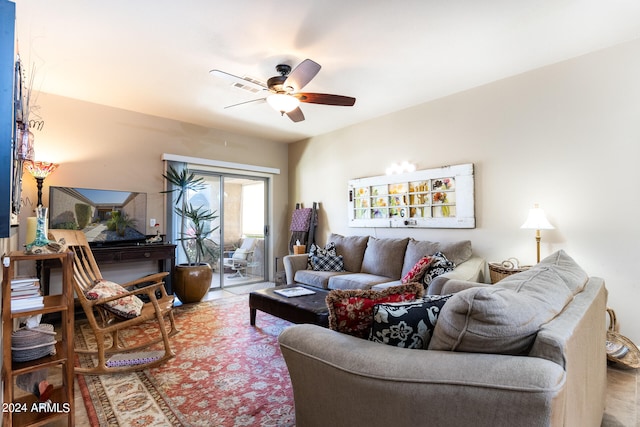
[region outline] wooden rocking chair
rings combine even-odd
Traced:
[[[77,353],[97,356],[97,364],[91,368],[75,367],[75,373],[96,375],[127,372],[144,369],[159,365],[175,356],[170,347],[169,337],[177,333],[172,309],[174,297],[167,295],[162,279],[170,273],[165,272],[154,274],[120,285],[128,292],[114,296],[90,300],[85,294],[95,283],[104,280],[102,276],[83,232],[72,230],[49,230],[49,238],[68,247],[74,254],[74,289],[95,336],[97,350],[74,348]],[[143,304],[140,315],[132,318],[125,318],[117,315],[105,308],[105,303],[118,300],[131,295],[146,295],[150,301]],[[129,346],[123,345],[118,336],[119,331],[145,322],[156,323],[159,329],[158,336],[149,338],[146,333],[142,343]],[[109,358],[117,355],[118,359],[127,359],[127,353],[135,352],[161,342],[164,346],[164,351],[159,358],[153,357],[145,363],[130,364],[109,362]],[[170,327],[168,332],[164,319],[165,315],[169,319]],[[110,336],[111,344],[105,343],[105,338]]]

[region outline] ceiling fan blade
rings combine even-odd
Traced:
[[[299,107],[298,107],[293,110],[285,114],[294,122],[298,122],[306,120],[302,111]]]
[[[296,68],[291,71],[282,86],[291,92],[296,92],[300,90],[314,78],[316,74],[320,71],[321,67],[319,64],[309,59],[304,59]]]
[[[229,105],[224,107],[224,109],[240,106],[252,103],[259,103],[266,102],[266,98],[261,98],[257,99],[246,101],[240,103]]]
[[[215,76],[229,81],[236,87],[250,91],[256,93],[265,90],[269,90],[266,84],[257,80],[246,77],[240,77],[226,72],[221,70],[214,69],[210,71],[210,74]]]
[[[352,106],[355,104],[356,98],[346,96],[329,94],[315,93],[297,93],[292,95],[297,98],[302,102],[309,103],[329,105],[342,106]]]

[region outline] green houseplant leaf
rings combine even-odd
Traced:
[[[196,177],[194,173],[185,168],[179,171],[171,165],[166,173],[162,176],[174,187],[161,193],[176,193],[174,210],[180,218],[180,226],[179,239],[189,265],[199,265],[206,253],[217,259],[218,246],[209,236],[219,228],[219,226],[211,227],[211,223],[218,218],[217,213],[203,206],[193,206],[188,200],[190,195],[205,189],[206,185],[202,177]]]

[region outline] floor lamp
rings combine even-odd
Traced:
[[[36,208],[38,215],[35,222],[31,222],[29,217],[27,224],[27,230],[25,242],[27,250],[31,247],[44,245],[48,242],[47,233],[47,209],[42,206],[42,190],[44,181],[59,165],[54,163],[39,161],[31,161],[25,161],[24,165],[28,172],[35,178],[37,185],[37,201]],[[36,261],[36,274],[39,279],[41,275],[42,261]],[[35,230],[32,230],[33,224],[35,225]],[[31,238],[33,235],[33,241]]]
[[[536,234],[535,236],[536,240],[537,262],[538,264],[540,261],[540,247],[541,235],[540,230],[547,229],[554,229],[555,227],[549,223],[543,210],[539,206],[538,204],[535,204],[533,208],[530,209],[529,214],[525,222],[521,227],[521,229],[536,229]]]

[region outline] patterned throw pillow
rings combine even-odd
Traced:
[[[313,266],[313,260],[312,262],[313,257],[337,256],[335,244],[333,242],[329,242],[323,249],[314,243],[311,244],[308,255],[308,266],[310,269],[314,269]]]
[[[402,283],[417,282],[421,282],[427,269],[431,265],[432,257],[426,256],[420,259],[412,268],[401,280]]]
[[[455,266],[454,262],[448,260],[442,252],[436,252],[432,257],[433,260],[426,270],[422,281],[425,287],[429,286],[432,280],[436,277],[443,274],[454,270]]]
[[[376,304],[373,310],[373,323],[369,340],[376,342],[398,347],[414,349],[427,349],[430,340],[434,330],[437,319],[443,306],[452,294],[446,295],[434,295],[426,296],[421,300],[410,302]]]
[[[130,295],[125,297],[102,304],[104,308],[117,315],[126,318],[133,318],[140,315],[144,303],[134,295]],[[103,279],[96,281],[92,287],[85,291],[85,296],[90,300],[96,300],[111,297],[118,295],[127,293],[126,289],[118,284]]]
[[[337,256],[335,244],[333,242],[329,242],[323,249],[314,243],[311,246],[309,252],[309,256]]]
[[[343,256],[312,256],[311,261],[312,269],[316,271],[343,271],[344,267]]]
[[[425,288],[419,283],[411,283],[402,285],[390,287],[380,291],[370,290],[331,290],[325,299],[329,310],[329,329],[366,339],[370,334],[370,330],[373,322],[373,306],[380,303],[413,301],[422,297]]]

